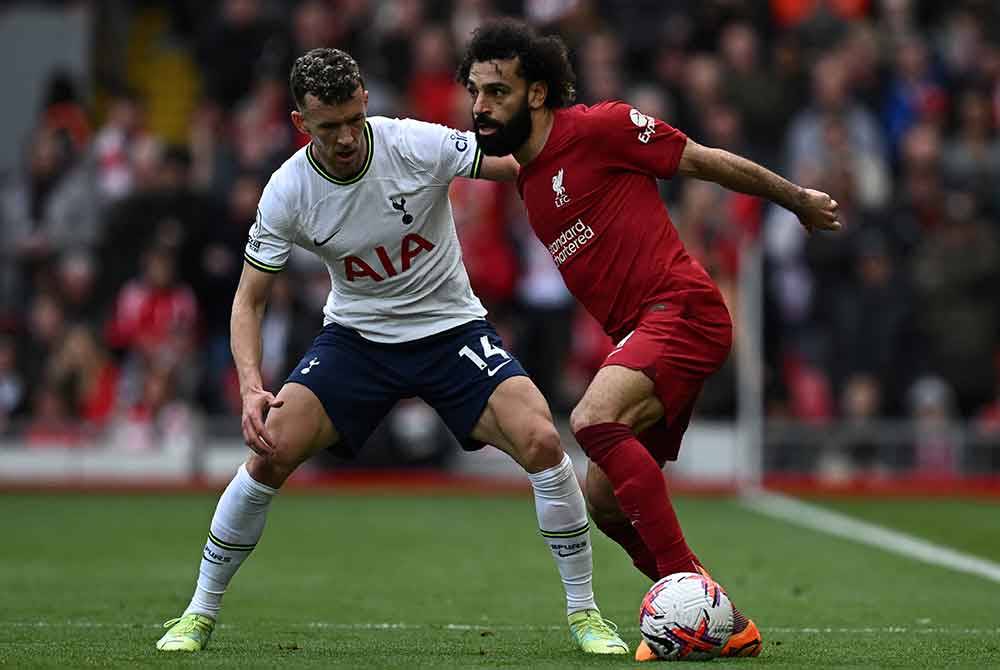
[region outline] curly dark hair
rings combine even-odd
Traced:
[[[359,86],[364,89],[364,83],[357,62],[348,54],[342,50],[331,48],[316,48],[299,57],[292,67],[289,80],[291,92],[296,105],[301,110],[305,103],[305,96],[310,93],[326,104],[338,104],[348,101]]]
[[[518,74],[528,82],[545,81],[548,89],[545,105],[550,108],[567,107],[574,102],[576,94],[576,77],[569,59],[567,47],[558,35],[542,36],[532,27],[522,21],[510,18],[502,18],[485,23],[474,31],[456,75],[457,80],[465,87],[468,83],[470,69],[474,63],[515,58],[519,60]]]

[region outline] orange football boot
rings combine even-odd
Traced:
[[[753,620],[747,619],[747,625],[739,632],[734,632],[724,646],[720,657],[754,657],[759,655],[762,644],[761,636]],[[703,566],[696,564],[696,570],[706,578],[711,579],[710,575]]]
[[[649,646],[645,640],[641,640],[637,646],[635,654],[635,662],[646,662],[659,660],[658,658]]]
[[[743,630],[738,633],[732,634],[722,650],[720,656],[723,657],[754,657],[759,655],[762,644],[761,637],[758,629],[753,621],[748,619],[747,624]]]

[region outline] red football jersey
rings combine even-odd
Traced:
[[[555,110],[552,130],[540,154],[520,170],[517,185],[535,233],[552,254],[568,288],[616,341],[632,330],[645,309],[682,291],[715,289],[706,271],[686,253],[657,189],[656,179],[675,175],[687,138],[682,132],[618,101]]]

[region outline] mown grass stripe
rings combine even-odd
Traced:
[[[898,531],[854,518],[782,495],[767,493],[758,493],[745,496],[741,502],[744,507],[762,514],[813,530],[864,544],[918,561],[977,576],[1000,583],[1000,563],[971,555]]]

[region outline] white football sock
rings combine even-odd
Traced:
[[[230,581],[243,561],[249,556],[262,534],[269,505],[277,490],[254,480],[247,471],[245,465],[241,465],[234,478],[227,487],[220,498],[211,523],[209,535],[204,548],[195,593],[184,614],[195,613],[217,618],[221,605],[222,597]]]
[[[538,473],[528,473],[534,492],[536,511],[541,535],[550,548],[563,582],[567,600],[567,613],[596,608],[592,584],[592,551],[587,514],[583,495],[569,456],[564,454],[562,462],[558,465]]]

